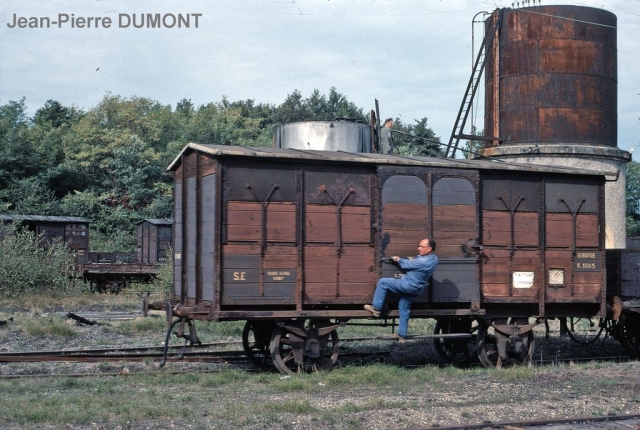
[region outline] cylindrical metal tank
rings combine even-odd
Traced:
[[[333,121],[310,121],[281,124],[273,128],[273,148],[281,148],[357,152],[372,152],[372,136],[370,124],[357,121],[341,120]]]
[[[611,146],[617,146],[617,77],[616,16],[606,10],[577,6],[541,6],[519,9],[504,9],[497,47],[488,51],[486,63],[486,102],[485,133],[489,136],[501,136],[507,144],[552,143],[581,143]]]
[[[515,162],[583,168],[619,172],[618,181],[606,183],[605,191],[606,207],[606,245],[608,249],[624,248],[626,244],[625,164],[631,160],[631,154],[617,148],[617,19],[615,15],[602,9],[576,6],[538,6],[519,9],[497,9],[486,22],[485,28],[490,31],[492,22],[499,19],[500,24],[497,36],[492,46],[487,47],[485,85],[485,136],[496,136],[501,140],[487,143],[482,155]]]

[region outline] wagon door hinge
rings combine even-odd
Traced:
[[[558,201],[564,203],[570,213],[572,217],[572,253],[571,260],[572,264],[571,277],[571,296],[574,296],[574,275],[575,259],[577,252],[577,216],[583,204],[585,203],[586,199],[582,198],[578,207],[574,212],[567,202],[563,198],[559,198]]]
[[[507,210],[510,214],[510,259],[513,259],[515,248],[515,216],[517,209],[521,202],[525,199],[524,196],[520,196],[518,200],[513,208],[509,208],[505,200],[498,194],[497,199],[501,201]]]
[[[577,252],[577,216],[583,204],[585,203],[586,199],[582,198],[578,208],[574,211],[572,210],[567,202],[562,198],[557,201],[564,203],[568,210],[572,216],[572,261],[574,260]]]
[[[332,202],[336,207],[337,221],[337,239],[338,255],[340,255],[342,251],[343,244],[342,237],[342,224],[341,220],[342,218],[341,214],[342,208],[344,204],[351,195],[356,193],[356,190],[354,188],[350,188],[348,192],[342,199],[339,203],[331,196],[327,190],[325,185],[320,186],[320,192],[326,194]]]
[[[336,206],[337,226],[337,247],[336,251],[337,255],[336,282],[336,297],[340,296],[339,286],[340,284],[339,277],[340,279],[340,258],[343,249],[342,226],[342,207],[351,195],[356,193],[355,188],[351,187],[348,192],[339,203],[329,194],[325,185],[321,185],[319,189],[320,193],[326,194],[331,201]]]
[[[251,190],[253,194],[256,199],[261,205],[261,257],[265,257],[264,256],[266,250],[267,232],[266,224],[267,220],[267,207],[271,198],[276,190],[280,188],[278,184],[275,184],[270,191],[265,199],[261,200],[253,188],[249,184],[245,184],[245,189]]]

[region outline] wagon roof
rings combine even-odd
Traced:
[[[290,160],[327,161],[383,165],[387,164],[398,165],[433,167],[443,167],[463,169],[521,171],[586,175],[614,176],[618,174],[614,171],[609,171],[582,169],[569,167],[540,165],[508,162],[494,159],[473,160],[429,157],[407,156],[339,151],[309,150],[274,148],[215,145],[188,143],[168,167],[167,170],[174,170],[179,166],[182,154],[192,150],[200,151],[215,156],[231,156]]]
[[[146,222],[156,225],[173,225],[174,223],[173,219],[167,218],[148,218],[150,219],[145,219],[138,222],[136,223],[139,224]]]
[[[85,218],[79,217],[55,216],[31,215],[22,215],[4,214],[0,214],[0,220],[7,221],[35,221],[40,222],[63,223],[90,223],[90,220]]]

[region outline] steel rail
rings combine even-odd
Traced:
[[[43,362],[71,362],[122,361],[144,361],[149,359],[160,360],[163,356],[164,346],[150,346],[148,347],[112,348],[92,349],[54,350],[11,352],[0,353],[0,363]],[[169,346],[169,351],[181,351],[181,358],[170,358],[171,361],[202,361],[213,362],[242,360],[246,358],[246,351],[192,351],[196,349],[201,349],[214,346],[223,346],[242,343],[241,341],[219,341],[211,343],[196,345],[175,345]],[[342,339],[341,342],[349,342],[375,340],[375,337],[354,337]],[[350,354],[341,354],[345,357]],[[148,351],[159,351],[154,353]]]
[[[22,351],[14,352],[6,352],[0,353],[0,362],[12,362],[21,360],[14,360],[13,357],[27,357],[50,356],[85,356],[102,354],[107,357],[111,354],[126,353],[143,353],[149,351],[163,351],[165,346],[146,346],[144,347],[122,347],[110,348],[88,349],[56,350]],[[218,341],[210,343],[205,343],[197,345],[175,345],[169,346],[169,350],[196,349],[201,349],[209,347],[221,347],[229,345],[233,345],[242,344],[242,341],[231,340],[233,341]],[[340,342],[351,342],[372,340],[376,340],[376,337],[353,337],[341,339]]]
[[[23,356],[62,355],[96,354],[120,353],[131,352],[161,351],[165,347],[161,346],[148,346],[144,347],[122,347],[110,348],[88,349],[58,350],[44,350],[36,351],[8,352],[0,353],[0,357]],[[220,346],[224,346],[232,344],[241,344],[241,341],[220,341],[211,343],[196,345],[188,345],[186,349],[193,348],[202,348]],[[179,345],[169,346],[169,349],[181,349],[185,347]]]
[[[114,353],[112,354],[84,354],[62,355],[53,354],[51,355],[37,355],[33,356],[25,355],[15,355],[8,357],[0,355],[0,362],[8,363],[13,362],[85,362],[118,361],[144,361],[150,359],[158,360],[163,357],[163,353],[144,353],[136,354],[126,353],[120,354]],[[225,351],[217,352],[186,352],[182,354],[182,358],[174,360],[189,361],[206,361],[210,362],[227,361],[231,361],[243,358],[245,352]]]
[[[541,419],[521,420],[494,422],[488,420],[481,423],[475,423],[461,424],[442,426],[418,427],[406,428],[402,430],[452,430],[475,429],[492,429],[515,428],[523,429],[534,426],[542,426],[564,424],[585,424],[599,422],[616,421],[640,419],[640,414],[621,414],[619,415],[593,416],[572,417],[564,418],[547,418]]]

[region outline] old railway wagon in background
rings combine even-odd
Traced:
[[[283,374],[333,366],[338,357],[338,328],[349,320],[364,319],[382,323],[399,315],[393,302],[381,320],[375,320],[362,306],[371,302],[377,279],[402,275],[396,266],[387,262],[390,255],[415,256],[417,244],[424,237],[434,237],[440,262],[425,293],[412,306],[412,318],[436,318],[435,343],[443,358],[451,358],[474,341],[481,362],[488,367],[511,362],[526,362],[532,357],[534,319],[561,317],[578,318],[605,317],[607,313],[604,240],[604,196],[605,172],[494,162],[290,149],[272,149],[188,144],[169,167],[175,176],[174,298],[167,302],[145,302],[146,309],[166,309],[171,325],[180,324],[179,334],[195,342],[194,320],[219,321],[246,320],[243,342],[247,354],[257,361],[270,359]]]
[[[161,267],[167,260],[167,253],[171,249],[172,231],[173,220],[164,218],[158,219],[146,219],[138,222],[136,237],[136,254],[120,253],[105,253],[89,252],[89,260],[82,267],[83,278],[90,283],[96,291],[116,293],[129,286],[132,282],[141,283],[148,282],[160,272]]]
[[[167,260],[167,255],[171,248],[173,223],[173,219],[161,218],[148,219],[138,222],[137,227],[137,250],[136,252],[137,262],[150,264],[165,263]]]
[[[67,244],[70,249],[75,253],[77,264],[81,264],[87,261],[89,250],[89,228],[90,220],[80,217],[56,216],[32,215],[8,214],[0,214],[0,222],[2,225],[18,223],[24,226],[38,237],[42,246],[46,246],[56,240],[59,240]]]
[[[147,282],[159,273],[161,264],[167,261],[167,253],[171,246],[173,219],[147,219],[139,222],[137,229],[137,254],[117,252],[101,252],[89,251],[89,219],[79,217],[0,214],[0,220],[3,224],[10,223],[19,223],[35,233],[39,238],[41,245],[46,246],[56,240],[62,240],[76,255],[76,270],[97,292],[118,292],[133,282]]]

